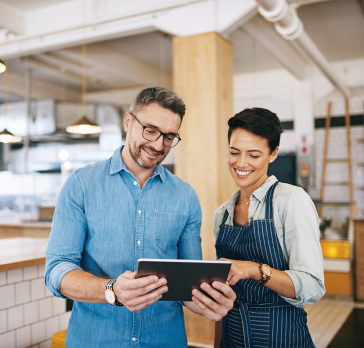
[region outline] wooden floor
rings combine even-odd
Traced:
[[[326,348],[348,317],[353,308],[364,308],[364,304],[354,303],[350,297],[332,296],[324,296],[319,302],[313,305],[305,306],[305,309],[308,315],[308,326],[313,340],[317,348]],[[189,342],[189,347],[212,348],[212,345],[200,345]]]

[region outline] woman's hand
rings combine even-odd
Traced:
[[[223,258],[218,259],[224,261],[230,261],[232,264],[228,277],[228,281],[231,286],[235,285],[240,279],[248,279],[250,278],[259,281],[263,278],[259,268],[259,264],[249,261],[232,260]],[[271,268],[272,274],[270,279],[267,283],[263,284],[268,288],[285,297],[292,298],[296,298],[295,289],[292,281],[290,277],[286,272],[278,270]]]
[[[262,275],[259,268],[259,264],[249,261],[232,260],[223,258],[220,258],[219,261],[229,261],[232,263],[230,271],[228,277],[228,281],[231,286],[235,285],[239,280],[243,279],[247,279],[251,278],[257,281],[262,280]]]

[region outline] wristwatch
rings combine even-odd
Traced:
[[[272,273],[272,271],[269,265],[260,263],[259,265],[259,269],[262,275],[262,279],[258,282],[264,285],[265,284],[270,280]]]
[[[116,296],[113,290],[113,285],[116,280],[117,279],[112,279],[106,284],[105,297],[108,302],[109,303],[114,306],[122,306],[124,305],[116,301]]]

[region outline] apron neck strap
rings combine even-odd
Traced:
[[[278,183],[278,181],[274,183],[269,189],[266,196],[266,214],[265,219],[272,220],[273,220],[274,216],[273,209],[273,197],[274,191]]]

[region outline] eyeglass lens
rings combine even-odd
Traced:
[[[153,128],[147,127],[145,127],[143,132],[143,136],[146,140],[153,141],[157,140],[161,134],[159,131]],[[163,140],[165,146],[172,147],[176,145],[179,141],[179,140],[176,136],[169,134],[168,134],[163,137],[164,138],[164,142]]]

